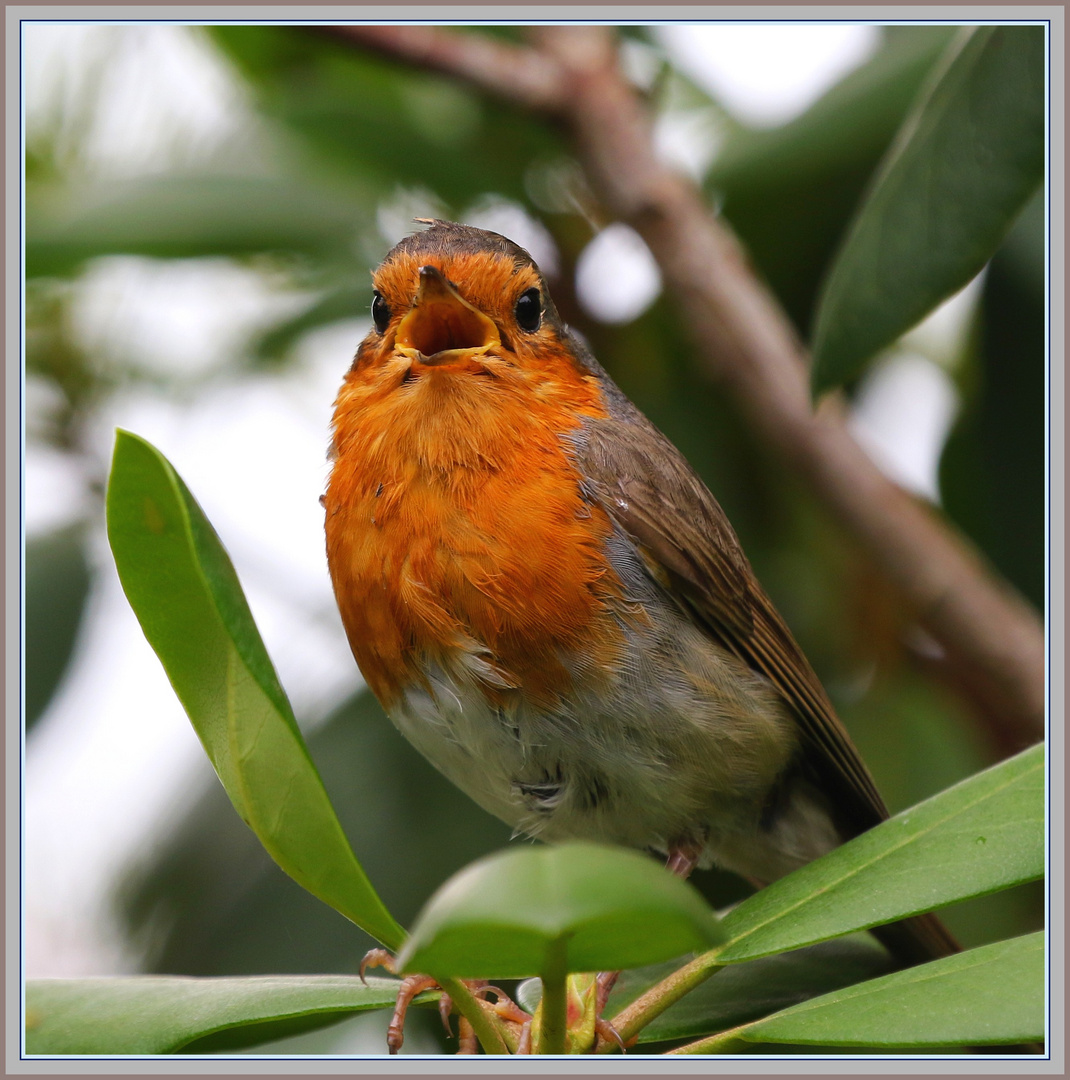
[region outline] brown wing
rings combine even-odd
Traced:
[[[819,680],[757,580],[720,505],[676,449],[630,402],[614,394],[611,400],[618,418],[589,420],[575,442],[578,465],[590,480],[594,496],[635,542],[645,560],[684,599],[697,623],[715,638],[774,684],[799,720],[803,748],[802,768],[815,775],[836,809],[837,824],[846,839],[869,828],[889,815],[870,775],[837,716]]]

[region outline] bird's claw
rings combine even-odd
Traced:
[[[595,1032],[599,1039],[607,1042],[612,1042],[616,1044],[622,1053],[626,1053],[628,1048],[623,1039],[612,1023],[599,1015],[595,1019]]]
[[[388,1051],[392,1055],[396,1055],[402,1046],[404,1039],[404,1023],[408,1008],[414,998],[420,993],[438,986],[437,981],[432,976],[412,975],[403,979],[399,988],[394,1012],[388,1029],[387,1038]]]
[[[451,997],[444,992],[439,999],[438,1006],[439,1014],[447,1035],[452,1036],[453,1032],[450,1023],[450,1016],[453,1006]]]
[[[397,974],[394,956],[386,950],[381,948],[373,948],[366,953],[360,962],[359,973],[362,982],[366,985],[365,971],[370,967],[382,967],[391,974]]]
[[[404,1024],[408,1009],[413,999],[426,990],[439,987],[437,981],[430,976],[412,975],[402,979],[398,989],[395,1007],[388,1029],[387,1038],[388,1052],[396,1056],[404,1042]],[[365,972],[370,967],[380,967],[392,974],[397,974],[396,962],[392,954],[381,948],[375,948],[368,951],[361,960],[359,971],[360,979],[366,984]]]
[[[512,998],[498,987],[491,984],[485,984],[474,990],[474,996],[486,1000],[487,993],[492,993],[497,997],[492,1007],[496,1015],[505,1020],[521,1025],[531,1022],[532,1016],[515,1003]]]

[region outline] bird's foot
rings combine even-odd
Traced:
[[[683,880],[687,879],[695,868],[704,849],[706,843],[691,839],[678,841],[670,846],[666,864],[666,868]]]
[[[611,1023],[601,1015],[620,972],[604,972],[596,976],[569,976],[567,1039],[569,1053],[591,1053],[603,1042],[613,1043],[623,1052],[628,1047]],[[502,990],[484,980],[461,980],[469,991],[495,1013],[508,1031],[512,1052],[522,1055],[538,1052],[538,1020],[518,1005]],[[404,1024],[410,1004],[420,993],[441,987],[432,976],[410,975],[400,981],[394,1012],[388,1028],[387,1041],[389,1053],[396,1056],[404,1042]],[[383,948],[369,950],[362,960],[359,971],[362,981],[369,967],[380,967],[393,974],[397,974],[394,957]],[[461,1015],[458,1025],[459,1054],[478,1054],[478,1041],[468,1020]],[[446,1032],[453,1035],[450,1021],[454,1005],[449,995],[443,992],[437,1004]]]
[[[415,997],[426,990],[439,987],[436,980],[430,976],[412,975],[402,979],[399,987],[394,1011],[388,1028],[387,1037],[388,1052],[392,1055],[397,1055],[404,1041],[404,1026],[408,1008]],[[397,974],[394,958],[387,950],[376,948],[366,953],[361,962],[359,972],[361,980],[365,982],[365,972],[370,967],[380,967],[392,974]]]
[[[494,1013],[509,1026],[520,1054],[526,1031],[529,1046],[532,1017],[515,1003],[505,992],[483,980],[460,980],[475,997],[485,1002],[488,994],[493,994],[496,1000],[488,1004]],[[431,989],[441,989],[434,977],[423,975],[411,975],[403,978],[399,987],[395,1008],[388,1030],[387,1039],[389,1053],[396,1056],[404,1041],[404,1024],[409,1006],[417,995]],[[394,957],[386,950],[378,948],[369,951],[362,960],[358,971],[363,981],[368,967],[380,967],[392,974],[397,974]],[[458,1023],[459,1054],[477,1054],[479,1049],[477,1037],[469,1021],[462,1015]],[[447,1033],[452,1036],[450,1021],[453,1003],[449,995],[443,992],[438,1003],[440,1016]]]

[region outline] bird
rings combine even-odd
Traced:
[[[551,843],[584,839],[640,849],[662,857],[678,875],[716,865],[759,886],[773,882],[889,817],[877,787],[813,669],[758,581],[722,508],[679,451],[624,394],[556,310],[543,274],[526,250],[500,234],[440,219],[416,219],[424,227],[396,243],[373,274],[372,327],[357,349],[334,404],[325,509],[326,551],[335,597],[354,657],[368,685],[396,727],[446,777],[517,833]],[[874,931],[903,966],[954,953],[959,945],[934,915],[927,913]]]

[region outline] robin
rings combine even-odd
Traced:
[[[578,336],[560,320],[541,273],[527,252],[501,235],[436,219],[395,246],[374,274],[373,328],[361,343],[336,400],[325,509],[328,560],[337,602],[357,664],[393,723],[429,761],[478,803],[521,833],[549,842],[586,838],[660,853],[677,874],[716,864],[757,884],[770,883],[887,818],[884,802],[813,670],[759,584],[723,511],[679,452],[621,392]],[[934,916],[924,916],[875,931],[904,965],[948,954],[958,946]]]

